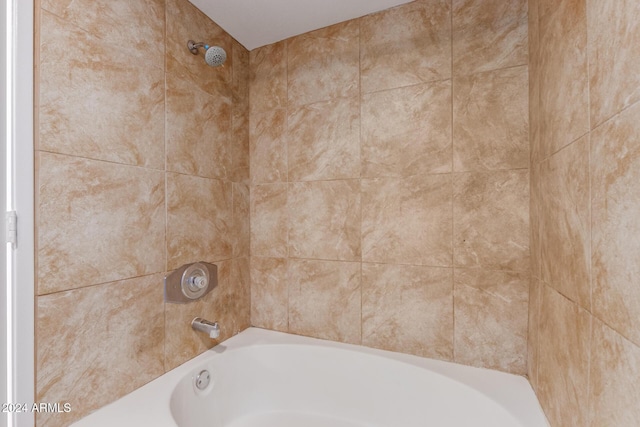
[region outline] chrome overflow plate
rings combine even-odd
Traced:
[[[206,262],[199,262],[191,264],[186,264],[166,276],[164,281],[165,287],[165,301],[172,303],[186,303],[201,298],[217,286],[218,281],[217,274],[217,266]]]

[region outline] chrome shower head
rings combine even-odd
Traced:
[[[205,55],[205,62],[209,65],[215,67],[223,65],[227,58],[227,54],[223,48],[218,46],[210,46],[202,42],[197,43],[192,40],[188,40],[188,48],[192,54],[197,55],[199,52],[198,48],[202,47],[206,50]]]

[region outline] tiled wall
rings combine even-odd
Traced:
[[[526,370],[529,281],[529,170],[527,0],[420,0],[387,11],[326,28],[255,50],[250,53],[251,73],[251,260],[252,324],[261,327],[443,359],[524,374]]]
[[[189,323],[196,315],[221,322],[221,341],[250,325],[249,257],[249,52],[185,0],[42,0],[37,15],[39,50],[36,60],[39,101],[37,155],[37,400],[41,402],[71,402],[72,412],[66,415],[38,414],[38,426],[62,426],[127,393],[214,345],[209,338],[191,331]],[[201,302],[184,306],[163,303],[163,275],[181,264],[200,260],[215,262],[219,268],[219,286]],[[230,56],[224,68],[207,67],[202,56],[193,56],[185,46],[189,39],[220,44]]]
[[[532,282],[530,304],[529,376],[552,426],[635,427],[640,423],[640,260],[640,84],[640,3],[634,0],[529,0],[531,161],[532,179],[531,204]]]

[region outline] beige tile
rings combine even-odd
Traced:
[[[502,0],[453,0],[453,72],[456,76],[526,64],[527,60],[527,0],[506,1]]]
[[[450,2],[445,0],[428,0],[413,2],[375,14],[363,17],[360,21],[361,41],[360,49],[362,93],[367,93],[449,78],[451,74],[451,11]]]
[[[540,315],[538,384],[537,395],[548,419],[552,426],[572,426],[579,427],[587,425],[589,354],[591,331],[591,315],[547,285],[543,287],[542,294],[542,307]]]
[[[40,0],[41,8],[84,30],[92,35],[113,46],[118,46],[127,51],[127,55],[137,57],[144,60],[148,65],[162,69],[164,65],[164,59],[162,54],[158,54],[159,46],[163,46],[164,39],[165,5],[163,0],[138,0],[124,1],[102,0]]]
[[[251,322],[253,326],[284,332],[288,332],[288,295],[287,272],[287,260],[282,258],[262,258],[253,256],[251,260]]]
[[[539,207],[541,260],[541,278],[561,293],[586,309],[590,309],[590,227],[589,204],[589,153],[588,136],[559,151],[540,165],[540,203]]]
[[[266,257],[288,257],[287,243],[288,244],[287,184],[267,184],[254,186],[251,189],[250,205],[251,217],[250,223],[251,231],[251,256]]]
[[[539,336],[541,301],[542,282],[538,279],[532,278],[530,285],[528,313],[527,355],[527,376],[535,392],[537,392],[538,388],[538,367],[540,340]]]
[[[454,221],[454,264],[458,267],[479,267],[496,270],[529,271],[529,170],[513,170],[478,173],[464,173],[454,175],[453,189]]]
[[[528,26],[529,42],[529,62],[528,66],[529,78],[529,118],[530,140],[530,158],[532,162],[538,162],[541,156],[540,153],[541,146],[540,135],[541,114],[540,107],[540,84],[541,80],[540,69],[539,17],[538,8],[538,3],[542,0],[529,0]]]
[[[311,32],[287,40],[288,94],[289,105],[295,106],[342,97],[351,97],[359,95],[359,23],[356,19]]]
[[[303,181],[337,179],[360,178],[360,104],[357,98],[344,98],[336,100],[316,103],[290,110],[288,116],[288,176],[290,181]]]
[[[248,184],[238,183],[232,183],[232,197],[233,201],[232,210],[232,214],[234,230],[232,234],[233,240],[233,257],[250,257],[250,191]]]
[[[540,164],[532,163],[530,170],[530,219],[530,271],[532,276],[539,279],[542,277],[541,270],[541,262],[540,215],[542,208],[543,199],[540,193]]]
[[[284,41],[255,49],[250,52],[250,66],[251,74],[250,78],[251,110],[252,114],[256,112],[268,111],[277,108],[283,108],[287,106],[287,60],[286,43]]]
[[[201,91],[187,80],[167,74],[166,79],[166,167],[168,171],[213,178],[226,179],[231,168],[230,141],[232,133],[231,121],[232,104],[231,99],[221,96],[213,96]]]
[[[540,0],[540,69],[540,157],[545,158],[583,135],[589,130],[588,103],[587,36],[585,0]]]
[[[640,245],[635,237],[640,233],[640,219],[638,215],[640,204],[640,104],[636,104],[592,132],[591,141],[592,229],[593,311],[596,315],[636,344],[640,346],[640,294],[638,288]]]
[[[263,113],[252,113],[250,119],[250,168],[251,180],[254,184],[287,181],[287,158],[286,121],[287,119],[286,110],[277,110],[267,111]]]
[[[289,297],[289,332],[296,334],[355,344],[361,344],[361,287],[360,263],[337,262],[333,261],[298,260],[289,259],[287,277]]]
[[[293,183],[289,185],[288,209],[289,224],[288,251],[290,257],[353,261],[360,260],[361,254],[361,214],[360,185],[358,180],[338,180],[336,181],[322,181],[302,183]]]
[[[190,81],[195,86],[212,95],[230,96],[233,68],[234,68],[232,51],[233,39],[225,31],[187,0],[166,0],[166,42],[165,53],[167,73],[181,77]],[[211,46],[220,46],[227,52],[227,59],[223,67],[210,67],[204,60],[204,51],[202,47],[198,55],[193,55],[187,47],[188,40],[207,43]]]
[[[529,283],[529,272],[494,271],[475,269],[454,269],[455,321],[455,361],[459,363],[510,372],[525,376],[527,369],[527,339]]]
[[[388,179],[362,180],[362,257],[364,262],[372,262],[440,266],[444,267],[451,266],[452,258],[452,190],[451,177],[447,175],[426,175],[403,179]]]
[[[362,265],[362,345],[426,357],[448,360],[453,359],[453,294],[452,269],[417,266],[409,266],[374,264],[366,264]]]
[[[157,274],[137,278],[37,297],[36,335],[37,339],[37,379],[36,402],[67,402],[71,404],[72,411],[66,414],[40,413],[37,418],[38,426],[65,426],[139,387],[163,374],[164,323],[163,316],[163,274]]]
[[[170,370],[245,329],[250,326],[250,291],[248,265],[248,259],[243,258],[217,262],[218,270],[218,286],[211,291],[202,299],[186,304],[166,304],[165,315],[166,340],[165,351],[165,369]],[[191,321],[196,317],[201,317],[213,322],[218,321],[220,328],[220,336],[217,340],[213,340],[203,333],[195,331],[191,328]]]
[[[37,193],[38,203],[38,250],[37,254],[38,272],[38,294],[48,293],[164,271],[164,229],[165,213],[164,184],[162,172],[134,167],[41,152],[39,156]]]
[[[453,85],[454,94],[453,103],[453,128],[454,170],[460,172],[464,171],[527,168],[529,164],[528,92],[528,77],[527,66],[522,66],[455,78]]]
[[[640,417],[640,358],[640,348],[625,339],[613,330],[594,319],[591,353],[591,360],[589,396],[590,421],[588,425],[593,427],[604,426],[636,426]]]
[[[171,173],[167,173],[167,269],[174,270],[184,264],[199,261],[213,262],[231,258],[233,241],[232,194],[232,183],[218,180]]]
[[[229,179],[235,182],[248,182],[250,178],[250,115],[249,82],[250,75],[249,64],[249,54],[244,47],[234,41],[232,50],[234,65],[232,79],[232,88],[231,137],[229,145],[229,150],[231,161],[231,168],[227,175]]]
[[[640,8],[637,1],[631,0],[619,0],[612,2],[587,0],[588,20],[588,47],[590,82],[591,129],[592,129],[607,119],[634,103],[640,100],[640,76],[637,71],[640,67]]]
[[[41,17],[41,28],[39,96],[39,149],[108,161],[160,169],[164,169],[164,75],[162,69],[149,64],[147,59],[131,55],[129,51],[107,43],[43,10]]]
[[[391,177],[404,177],[429,173],[451,172],[452,147],[451,134],[451,81],[441,81],[364,95],[362,99],[362,133],[361,137],[362,153],[362,176],[368,178]]]

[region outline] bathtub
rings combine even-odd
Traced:
[[[73,427],[377,427],[548,427],[548,423],[526,378],[504,373],[407,355],[252,328],[243,332],[171,371],[137,390],[75,423]],[[201,391],[196,385],[196,377],[204,370],[209,372],[210,384]]]

